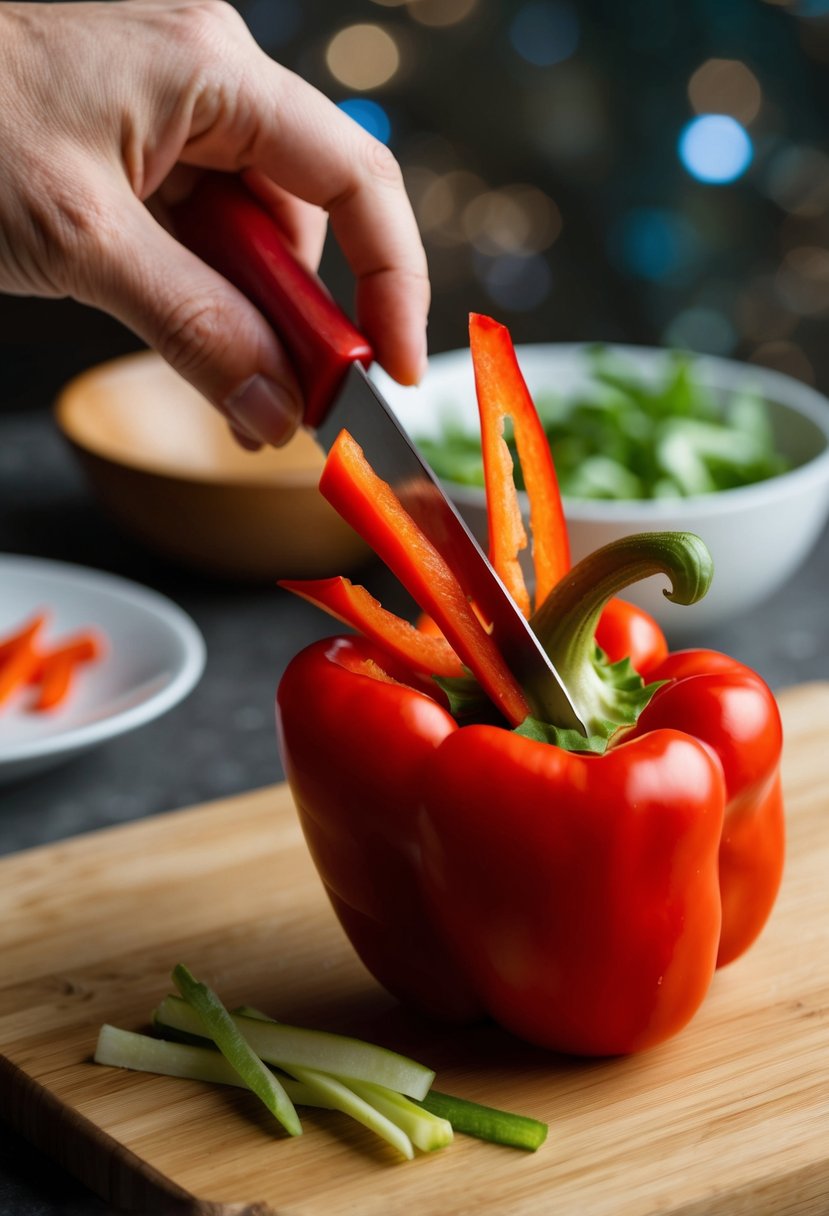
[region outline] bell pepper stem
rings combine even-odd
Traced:
[[[663,592],[673,603],[692,605],[707,593],[713,574],[713,562],[705,543],[695,534],[684,532],[654,532],[634,535],[610,543],[591,554],[576,565],[557,584],[531,618],[531,626],[557,669],[589,731],[597,724],[615,720],[621,725],[630,720],[625,712],[619,717],[618,690],[599,675],[599,665],[603,660],[597,650],[595,635],[601,613],[608,601],[633,583],[655,574],[666,573],[672,585]]]

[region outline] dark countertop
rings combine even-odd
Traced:
[[[119,534],[98,511],[45,410],[0,417],[0,552],[23,553],[74,562],[122,574],[168,595],[193,617],[206,639],[208,655],[205,673],[195,692],[166,716],[53,771],[15,786],[0,787],[0,854],[274,783],[282,774],[273,734],[273,698],[281,672],[297,649],[332,631],[328,619],[305,603],[274,588],[250,588],[213,583],[159,562]],[[826,574],[829,567],[829,530],[795,580],[746,618],[700,635],[697,643],[727,652],[758,670],[774,688],[829,676],[829,614],[826,607]],[[0,1142],[0,1216],[96,1216],[110,1209],[4,1127]],[[405,604],[383,571],[373,568],[367,578],[390,608]]]

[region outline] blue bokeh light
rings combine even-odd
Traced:
[[[560,63],[571,57],[577,49],[579,40],[579,25],[575,9],[569,0],[531,0],[519,9],[510,26],[509,35],[513,48],[525,60],[534,66],[545,67]]]
[[[724,184],[735,181],[748,169],[753,157],[753,147],[751,139],[743,126],[731,116],[722,114],[703,114],[692,120],[685,126],[680,136],[678,150],[681,162],[690,175],[702,182],[710,184]]]
[[[338,107],[361,126],[370,134],[384,144],[388,144],[391,136],[391,121],[385,109],[376,101],[364,98],[351,98],[338,103]]]
[[[677,276],[690,266],[699,251],[699,236],[693,225],[683,216],[666,208],[650,207],[638,207],[626,212],[611,231],[609,243],[611,252],[624,270],[632,273],[643,279],[655,282]]]

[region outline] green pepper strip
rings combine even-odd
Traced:
[[[238,1030],[231,1016],[217,995],[204,984],[196,980],[185,966],[179,964],[173,969],[172,977],[183,998],[199,1016],[209,1034],[222,1054],[252,1091],[258,1096],[289,1134],[296,1136],[302,1133],[299,1117],[283,1086],[252,1049]]]
[[[535,1151],[544,1143],[548,1133],[548,1125],[533,1118],[504,1111],[432,1090],[418,1104],[430,1112],[449,1121],[455,1130],[474,1137],[505,1146]]]

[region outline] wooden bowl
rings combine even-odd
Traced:
[[[270,582],[281,577],[317,577],[343,573],[368,558],[368,548],[321,496],[317,487],[324,454],[307,432],[301,431],[283,448],[250,453],[237,446],[220,414],[154,352],[146,351],[111,361],[84,372],[63,388],[55,407],[58,425],[77,455],[97,496],[115,520],[141,543],[178,563],[212,575],[250,582]]]

